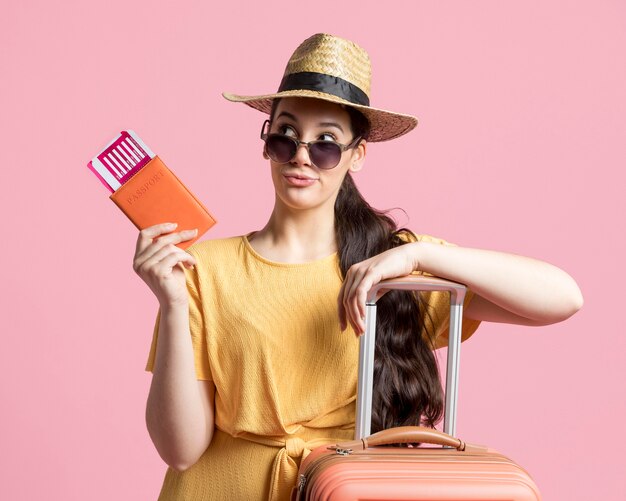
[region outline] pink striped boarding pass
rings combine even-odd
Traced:
[[[101,152],[90,161],[87,165],[107,188],[112,192],[116,190],[152,159],[156,156],[137,135],[133,130],[123,130]]]

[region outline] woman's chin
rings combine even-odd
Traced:
[[[279,200],[286,206],[293,210],[309,210],[317,208],[323,205],[325,201],[319,195],[314,193],[311,191],[308,192],[301,190],[285,190],[283,193],[279,194]]]

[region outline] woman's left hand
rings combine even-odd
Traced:
[[[355,264],[350,267],[340,290],[338,298],[338,307],[341,330],[346,330],[348,320],[358,336],[364,333],[365,327],[365,304],[368,291],[375,285],[385,279],[406,276],[418,269],[418,264],[416,243],[409,243],[388,250],[371,258]]]

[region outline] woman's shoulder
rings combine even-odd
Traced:
[[[186,251],[197,258],[209,258],[214,261],[224,258],[232,259],[234,254],[243,244],[244,235],[234,236],[198,241],[187,248]]]

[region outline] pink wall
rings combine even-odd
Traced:
[[[413,133],[390,143],[370,144],[366,166],[356,179],[367,197],[377,208],[404,207],[409,218],[399,217],[417,232],[433,234],[465,246],[488,248],[532,256],[558,265],[576,277],[585,297],[585,308],[565,323],[537,328],[485,324],[463,348],[459,435],[470,441],[488,444],[524,464],[549,500],[622,499],[626,488],[622,458],[624,417],[624,331],[614,320],[623,307],[619,282],[624,280],[624,183],[626,124],[626,3],[617,0],[571,1],[375,2],[368,8],[363,1],[303,4],[181,1],[101,2],[23,0],[4,4],[0,18],[0,159],[4,170],[2,272],[3,343],[0,352],[0,482],[3,500],[156,499],[165,468],[150,441],[144,423],[144,407],[151,376],[143,371],[158,302],[131,267],[137,233],[84,164],[121,128],[133,128],[207,205],[220,222],[205,238],[229,236],[261,228],[270,212],[273,192],[258,136],[263,115],[249,108],[223,100],[220,92],[260,93],[276,89],[290,52],[306,37],[321,30],[353,39],[369,51],[373,64],[372,104],[386,109],[415,114],[421,122]]]

